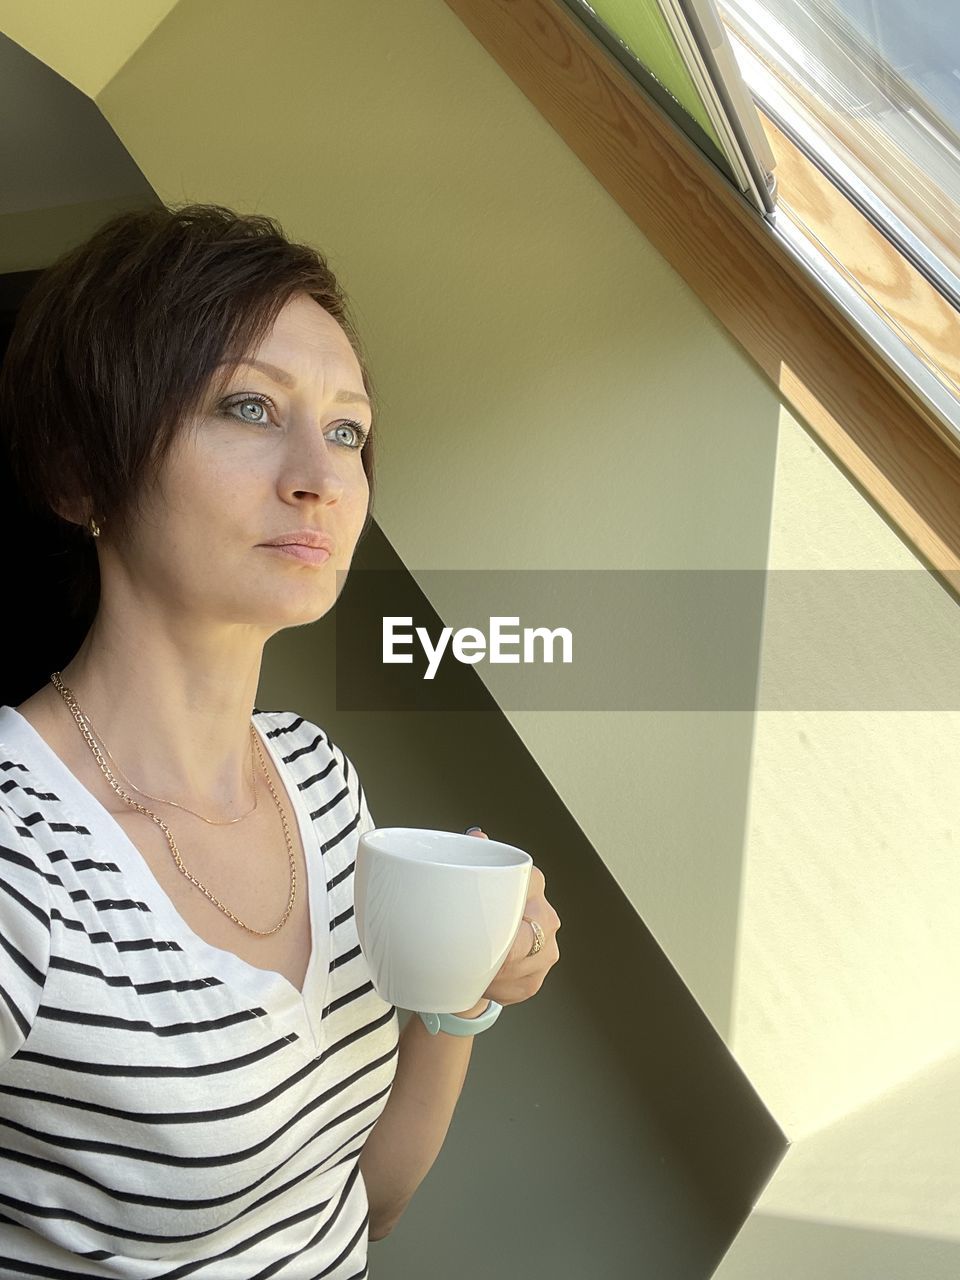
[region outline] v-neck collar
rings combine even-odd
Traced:
[[[322,1012],[330,978],[326,942],[329,936],[329,912],[325,877],[311,816],[274,743],[257,725],[257,720],[270,718],[264,711],[251,718],[254,730],[273,763],[276,774],[296,814],[305,860],[311,937],[310,954],[302,991],[280,972],[251,964],[239,955],[206,941],[189,926],[153,873],[145,858],[113,815],[75,775],[25,716],[9,704],[0,706],[0,741],[21,750],[25,756],[43,763],[37,774],[51,781],[66,811],[90,815],[84,822],[113,853],[129,883],[139,885],[138,895],[149,904],[151,914],[168,934],[202,965],[211,967],[235,990],[268,1006],[271,1014],[287,1013],[300,1023],[314,1054],[321,1048]]]

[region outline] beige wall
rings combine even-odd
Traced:
[[[403,563],[432,584],[431,602],[443,618],[470,610],[470,575],[429,578],[425,570],[488,568],[921,568],[883,520],[783,410],[772,388],[440,0],[342,5],[233,1],[228,25],[219,6],[178,5],[98,96],[103,111],[162,200],[209,199],[278,216],[288,232],[323,246],[352,296],[383,399],[378,522]],[[960,949],[949,914],[956,897],[954,712],[759,712],[511,712],[505,718],[541,774],[529,795],[527,836],[543,825],[568,845],[541,855],[561,884],[575,886],[576,866],[596,879],[595,852],[794,1146],[784,1170],[812,1136],[958,1046],[951,1013]],[[589,1021],[599,987],[616,988],[616,1016],[631,1029],[650,1029],[648,958],[617,953],[601,913],[579,949],[581,995],[563,985],[511,1013],[514,1026],[538,1028],[534,1058],[502,1063],[503,1078],[544,1079],[571,1104],[551,1113],[561,1126],[585,1105],[550,1055],[572,1010],[582,1037],[613,1034]],[[491,824],[514,786],[488,754],[467,785],[457,771],[404,810],[405,790],[386,779],[417,775],[426,754],[403,759],[375,716],[340,720],[371,795],[372,811],[415,817],[432,793],[439,825]],[[306,631],[273,642],[284,662],[265,667],[263,705],[299,705],[322,720],[314,642]],[[904,663],[925,666],[956,648],[956,612],[930,581],[923,608],[896,618]],[[661,1190],[637,1141],[635,1186],[620,1172],[593,1170],[586,1229],[619,1240],[603,1209],[625,1190],[648,1205]],[[408,1213],[424,1231],[442,1198],[438,1174]],[[401,1258],[414,1236],[399,1233],[379,1247],[381,1258]],[[470,1187],[468,1170],[444,1153],[450,1186]],[[477,799],[468,811],[443,806],[447,787]],[[901,1215],[923,1226],[922,1209],[900,1188]],[[552,1175],[571,1187],[553,1128]],[[849,1178],[866,1158],[848,1128]],[[583,1274],[572,1254],[561,1251],[555,1274]],[[883,1246],[860,1238],[879,1278]],[[839,1210],[813,1197],[808,1213],[827,1220]],[[730,1251],[724,1280],[751,1275]],[[619,1160],[614,1110],[602,1123]],[[855,1220],[881,1230],[884,1209]],[[530,1250],[518,1275],[543,1251],[520,1231]],[[576,888],[557,910],[576,916]],[[555,792],[570,821],[547,810]],[[537,1202],[545,1216],[562,1186]],[[477,1057],[501,1052],[478,1040]],[[789,1220],[790,1195],[775,1210]]]
[[[956,606],[891,528],[785,412],[781,418],[769,564],[775,571],[843,572],[852,594],[846,614],[825,621],[835,636],[844,636],[841,670],[886,671],[884,654],[895,654],[890,683],[891,707],[900,682],[911,687],[915,668],[934,676],[926,710],[760,711],[756,720],[741,908],[736,1013],[729,1042],[746,1073],[794,1140],[845,1115],[960,1046],[960,1031],[950,1015],[960,973],[960,938],[954,925],[960,882],[956,853],[960,788],[956,749],[960,713],[935,707],[939,671],[945,693],[955,692],[954,673],[960,638]],[[872,633],[856,635],[857,620],[872,621],[865,604],[871,572],[891,606]],[[778,611],[768,621],[766,654],[772,649],[771,632],[782,620]]]

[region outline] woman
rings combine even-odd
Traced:
[[[352,875],[358,834],[374,825],[355,768],[321,728],[293,713],[254,708],[264,642],[282,628],[312,623],[331,608],[370,514],[373,451],[371,383],[340,286],[317,251],[289,242],[275,222],[212,205],[121,214],[43,274],[21,310],[0,378],[0,413],[14,477],[28,500],[92,536],[99,569],[99,605],[79,652],[19,707],[0,707],[0,943],[0,1272],[5,1275],[162,1277],[321,1277],[356,1280],[367,1275],[367,1240],[387,1235],[437,1156],[463,1084],[473,1042],[467,1020],[534,995],[557,958],[557,918],[535,867],[523,923],[503,968],[455,1033],[433,1033],[414,1015],[400,1036],[396,1009],[374,991],[355,930]]]

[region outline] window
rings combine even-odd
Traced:
[[[740,68],[757,104],[830,180],[838,193],[868,220],[930,289],[911,285],[910,276],[900,271],[892,282],[881,263],[857,262],[862,250],[848,242],[825,244],[823,228],[814,227],[785,192],[785,211],[824,259],[824,276],[837,271],[874,313],[865,326],[882,319],[890,329],[886,351],[892,360],[899,354],[894,335],[939,383],[918,372],[918,380],[956,425],[960,420],[960,354],[957,343],[960,299],[960,27],[948,21],[948,5],[927,0],[918,22],[918,6],[905,1],[851,0],[717,0]],[[692,0],[698,7],[713,0]]]
[[[911,3],[901,0],[837,0],[718,0],[723,20],[736,39],[740,63],[764,109],[789,119],[851,197],[882,221],[888,234],[955,306],[960,305],[960,40],[955,14],[949,24],[947,3]]]
[[[685,12],[678,0],[565,0],[569,8],[657,102],[668,115],[762,213],[773,210],[773,156],[715,10],[704,4],[699,12]]]
[[[743,195],[811,281],[844,314],[880,361],[895,369],[947,437],[960,442],[960,23],[949,18],[950,0],[926,0],[918,22],[916,0],[592,0],[564,0],[567,5]],[[774,135],[788,139],[810,164],[783,169],[770,145]]]

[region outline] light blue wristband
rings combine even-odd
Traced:
[[[418,1014],[430,1034],[435,1035],[441,1030],[448,1034],[460,1036],[474,1035],[485,1030],[495,1022],[504,1006],[491,999],[488,1008],[480,1015],[474,1018],[462,1018],[452,1013],[419,1012]]]

